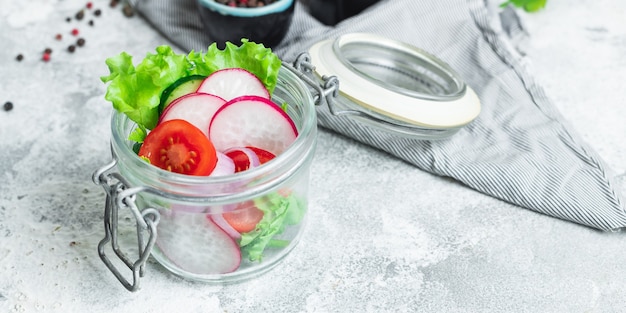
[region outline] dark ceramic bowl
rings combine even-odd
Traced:
[[[298,0],[301,2],[307,7],[311,15],[326,25],[335,25],[345,19],[349,18],[358,14],[370,6],[380,1],[378,0]]]
[[[252,42],[261,43],[268,47],[272,48],[278,45],[282,40],[286,34],[292,22],[296,0],[280,0],[268,5],[253,8],[237,7],[232,7],[219,3],[214,0],[198,0],[198,6],[204,29],[210,39],[209,43],[216,42],[219,48],[225,47],[225,42],[229,41],[236,44],[240,43],[242,38],[246,38]]]

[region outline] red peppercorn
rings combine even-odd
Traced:
[[[91,9],[93,5],[93,3],[91,2],[87,2],[86,7],[89,9]]]
[[[74,28],[75,29],[72,29],[71,33],[72,35],[77,36],[79,33],[78,29]]]
[[[44,53],[42,57],[42,60],[46,62],[48,62],[50,59],[50,53]]]
[[[62,35],[59,33],[55,35],[55,39],[58,40],[62,40]]]

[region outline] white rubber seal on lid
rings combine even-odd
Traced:
[[[475,119],[480,112],[480,102],[475,92],[460,79],[456,73],[444,62],[422,50],[410,45],[373,34],[354,33],[316,43],[309,50],[314,71],[320,77],[335,76],[339,79],[339,94],[363,108],[402,123],[430,129],[446,129],[462,127]]]

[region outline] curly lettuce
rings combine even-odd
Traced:
[[[306,205],[297,197],[293,194],[286,196],[276,193],[255,200],[255,205],[264,213],[263,217],[252,232],[243,233],[239,243],[241,250],[250,261],[261,261],[265,248],[280,248],[288,245],[289,241],[273,238],[284,232],[286,226],[299,224],[302,220],[306,212]]]
[[[111,74],[101,77],[101,81],[108,84],[105,99],[111,102],[116,110],[125,114],[141,128],[149,130],[155,127],[159,118],[158,108],[162,92],[168,87],[182,77],[193,75],[200,75],[207,76],[220,69],[237,67],[245,69],[256,75],[264,84],[268,90],[272,94],[276,85],[281,62],[277,55],[261,44],[242,39],[240,46],[227,42],[223,51],[214,43],[209,46],[206,53],[192,51],[187,54],[176,54],[171,47],[166,45],[158,46],[154,54],[148,53],[140,63],[134,66],[131,54],[123,52],[116,56],[108,58],[105,62]]]

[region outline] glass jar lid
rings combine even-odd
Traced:
[[[340,101],[359,117],[366,116],[370,125],[379,126],[387,130],[394,130],[404,134],[425,131],[445,131],[440,137],[445,137],[474,120],[480,112],[480,102],[475,92],[460,79],[459,75],[447,64],[431,54],[408,44],[372,34],[360,33],[351,33],[334,39],[324,40],[313,45],[309,50],[314,73],[320,77],[336,76],[339,81],[339,96],[348,101]]]

